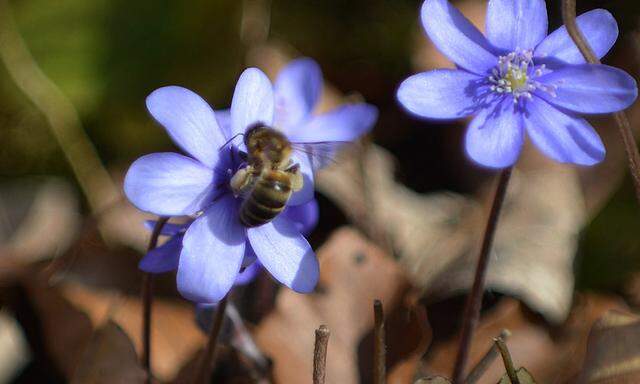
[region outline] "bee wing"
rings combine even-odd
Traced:
[[[307,155],[311,165],[311,167],[314,172],[320,169],[335,163],[335,158],[338,151],[346,147],[354,145],[352,142],[343,141],[327,141],[325,142],[301,143],[292,143],[293,149],[297,152]]]

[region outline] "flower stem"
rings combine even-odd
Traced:
[[[384,314],[382,304],[380,300],[375,300],[374,303],[374,375],[374,384],[384,384],[386,381],[386,352],[385,339]]]
[[[153,294],[153,276],[149,273],[144,272],[143,277],[142,291],[143,311],[143,348],[141,360],[147,375],[146,383],[150,384],[152,381],[151,362],[151,351],[150,347],[151,343],[151,314]],[[169,217],[160,217],[156,223],[153,230],[148,247],[147,252],[149,252],[157,246],[158,239],[161,232]]]
[[[503,170],[500,176],[484,235],[476,269],[473,285],[467,301],[463,319],[461,338],[454,368],[453,381],[454,384],[460,384],[463,382],[465,369],[467,362],[471,343],[475,329],[479,321],[487,269],[489,264],[490,253],[500,213],[506,194],[507,187],[512,173],[512,168],[510,167]]]
[[[313,384],[324,384],[326,375],[326,362],[328,342],[330,334],[329,328],[325,325],[321,325],[315,332],[314,360],[313,361]]]
[[[218,304],[213,324],[209,336],[208,342],[203,354],[197,371],[192,384],[205,384],[209,382],[212,367],[215,360],[219,334],[221,330],[225,316],[225,313],[228,300],[228,294],[227,297],[223,298]]]
[[[499,350],[502,356],[505,368],[508,376],[512,384],[520,384],[520,382],[510,354],[505,342],[502,338],[499,337],[494,339],[495,344]]]
[[[634,184],[637,199],[640,204],[640,154],[628,119],[624,111],[614,112],[614,118],[623,142],[628,161],[628,165]],[[600,61],[584,37],[577,24],[576,19],[576,0],[562,0],[562,15],[563,21],[570,36],[587,62],[594,64],[600,64]]]

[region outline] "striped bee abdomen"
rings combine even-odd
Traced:
[[[258,178],[255,185],[243,202],[240,209],[240,221],[247,227],[254,227],[262,225],[274,219],[279,213],[283,211],[292,193],[290,175],[282,171],[273,170]]]

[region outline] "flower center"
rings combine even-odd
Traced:
[[[540,66],[536,67],[533,61],[533,52],[530,50],[515,51],[503,56],[499,56],[497,66],[492,70],[492,74],[488,77],[491,91],[498,94],[512,94],[514,103],[518,103],[520,98],[531,99],[533,91],[538,89],[555,96],[555,87],[548,85],[542,84],[534,79],[548,71],[544,64]]]
[[[521,70],[520,68],[512,67],[507,72],[504,78],[509,85],[513,90],[522,90],[526,88],[527,84],[527,79],[528,79],[526,71]]]

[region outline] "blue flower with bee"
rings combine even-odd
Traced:
[[[325,114],[313,114],[321,93],[322,77],[317,64],[309,59],[298,59],[283,69],[273,85],[263,72],[255,68],[244,70],[235,88],[230,110],[215,112],[200,96],[185,88],[174,86],[163,87],[149,95],[146,102],[149,112],[166,130],[172,139],[188,156],[175,153],[155,153],[141,157],[132,164],[126,175],[124,189],[129,200],[139,209],[161,216],[192,216],[193,221],[175,230],[168,244],[176,258],[163,258],[166,252],[158,251],[150,253],[141,263],[141,268],[149,272],[162,272],[177,268],[177,288],[186,299],[201,303],[214,303],[223,298],[233,285],[242,269],[248,267],[256,260],[278,281],[296,291],[304,293],[312,291],[318,281],[319,269],[316,255],[302,233],[301,223],[314,221],[313,214],[304,213],[313,197],[313,172],[327,163],[326,158],[342,144],[354,140],[371,129],[377,119],[377,108],[365,103],[347,104]],[[249,223],[240,214],[247,209],[245,201],[254,194],[259,181],[275,171],[300,175],[297,181],[281,181],[291,187],[277,203],[283,206],[273,216],[259,223]],[[286,154],[286,164],[268,162],[268,157],[259,157],[258,153],[268,154],[279,152],[269,140],[261,142],[260,152],[246,144],[257,126],[280,133],[291,146],[291,151]]]

